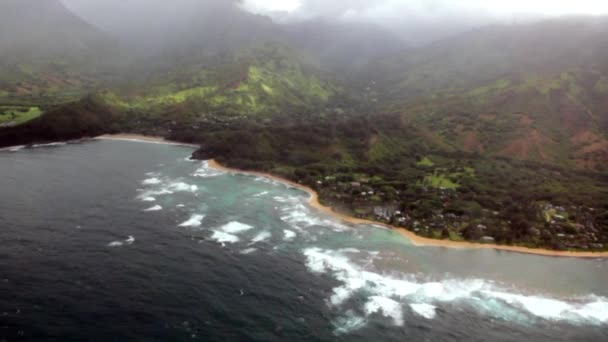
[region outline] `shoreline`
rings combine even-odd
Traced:
[[[285,178],[268,173],[244,170],[226,167],[220,164],[216,160],[212,159],[208,161],[209,167],[227,172],[266,177],[305,191],[310,194],[309,204],[313,207],[342,221],[356,225],[370,225],[381,226],[392,230],[408,238],[416,247],[437,247],[467,249],[487,249],[533,255],[553,257],[586,258],[608,258],[608,252],[582,252],[558,251],[543,249],[537,249],[524,247],[477,243],[462,241],[440,240],[422,237],[404,228],[370,220],[357,218],[340,213],[320,203],[318,193],[313,189]]]
[[[165,138],[157,136],[151,136],[136,134],[107,134],[92,138],[92,140],[105,140],[122,141],[126,141],[148,143],[160,144],[169,145],[190,147],[199,148],[200,146],[195,144],[181,143],[177,141],[166,140]]]

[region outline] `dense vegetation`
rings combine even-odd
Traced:
[[[411,49],[398,57],[382,57],[373,43],[357,45],[346,30],[324,25],[329,37],[341,37],[340,52],[323,39],[306,40],[314,25],[298,27],[283,32],[263,17],[238,12],[239,24],[230,28],[224,40],[208,36],[224,23],[215,19],[194,28],[191,36],[183,41],[171,41],[170,50],[150,56],[130,54],[123,58],[113,58],[125,52],[69,13],[54,0],[44,3],[56,17],[40,22],[40,30],[52,34],[70,33],[64,45],[37,47],[46,35],[28,34],[18,46],[0,39],[0,47],[5,48],[0,60],[0,147],[74,139],[119,132],[149,134],[202,145],[194,156],[201,159],[215,158],[228,166],[271,172],[315,188],[324,202],[345,213],[402,226],[427,237],[574,250],[608,250],[608,64],[608,24],[605,19],[571,19],[531,25],[486,27],[424,48]],[[18,0],[0,4],[5,11],[20,9]],[[359,47],[363,53],[345,61]],[[206,37],[206,49],[196,38]],[[371,35],[382,35],[373,27]],[[221,11],[232,10],[222,4]]]

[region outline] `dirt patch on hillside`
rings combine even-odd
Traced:
[[[463,141],[463,149],[468,152],[483,152],[485,151],[485,147],[480,141],[477,133],[472,131],[468,131],[470,132],[465,133]]]
[[[529,115],[521,113],[520,115],[519,113],[519,124],[526,127],[531,126],[534,122],[534,121]]]
[[[528,133],[523,137],[516,139],[511,142],[497,154],[504,156],[513,157],[523,159],[540,158],[543,160],[549,160],[550,158],[546,151],[549,146],[555,144],[552,140],[541,134],[538,130],[534,129]]]

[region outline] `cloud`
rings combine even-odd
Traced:
[[[293,18],[306,18],[315,17],[379,19],[407,14],[432,18],[465,14],[490,15],[495,17],[519,15],[523,13],[547,16],[575,14],[608,14],[608,1],[602,0],[513,0],[507,1],[499,0],[365,0],[245,0],[252,7],[276,10],[279,2],[287,5],[282,10],[289,9]]]
[[[354,22],[370,22],[391,30],[413,43],[433,40],[476,27],[498,22],[524,21],[534,19],[567,15],[593,15],[608,14],[608,0],[439,0],[284,0],[292,3],[289,11],[273,12],[274,3],[281,0],[246,0],[246,9],[271,15],[280,22],[290,22],[321,18],[332,20]]]

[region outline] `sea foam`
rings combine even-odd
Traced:
[[[220,230],[226,233],[234,234],[243,232],[249,230],[253,229],[253,227],[249,225],[238,222],[231,222],[227,224],[221,227],[220,226]]]
[[[267,240],[272,237],[272,234],[268,231],[263,231],[259,233],[251,240],[252,243],[256,243],[261,242]]]
[[[143,180],[142,183],[144,185],[156,185],[161,183],[162,182],[159,178],[155,177],[154,177]]]
[[[240,241],[239,237],[236,236],[222,231],[214,231],[211,237],[214,240],[220,243],[236,243]]]
[[[425,282],[412,276],[399,277],[386,275],[368,270],[352,261],[348,256],[346,251],[325,250],[315,247],[304,249],[308,269],[314,274],[330,274],[342,284],[334,288],[327,302],[330,307],[341,308],[357,294],[366,296],[362,310],[368,315],[376,313],[391,319],[397,325],[403,324],[404,314],[403,307],[408,305],[415,314],[428,319],[436,318],[436,304],[460,301],[466,302],[481,313],[498,318],[516,321],[522,317],[583,324],[608,324],[608,299],[603,297],[592,297],[577,299],[561,299],[517,293],[503,289],[493,282],[480,279],[448,279],[436,282]]]
[[[210,178],[219,176],[225,174],[225,172],[220,170],[209,167],[209,162],[207,161],[203,161],[201,167],[199,167],[193,174],[193,176],[203,178]]]
[[[205,216],[200,214],[193,214],[189,219],[179,225],[179,227],[200,227]]]

